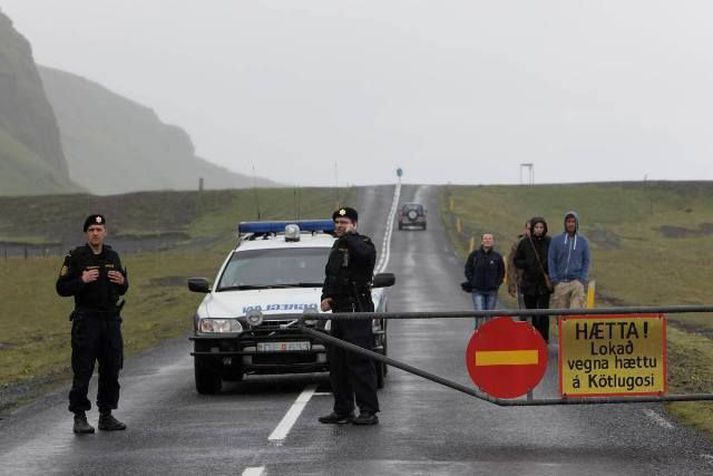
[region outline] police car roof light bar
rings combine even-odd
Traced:
[[[298,225],[301,231],[334,233],[334,223],[332,220],[318,219],[311,220],[290,220],[268,221],[255,221],[239,222],[238,229],[239,234],[245,234],[250,233],[254,234],[281,233],[285,231],[285,225],[294,224]]]

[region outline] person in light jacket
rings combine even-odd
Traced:
[[[586,302],[585,291],[591,259],[588,240],[578,232],[579,226],[579,217],[575,211],[569,211],[565,214],[564,223],[565,232],[554,237],[551,241],[548,252],[548,269],[550,280],[554,288],[551,304],[551,308],[584,308]]]

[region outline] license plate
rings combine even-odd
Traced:
[[[312,348],[310,342],[303,342],[300,341],[296,342],[263,342],[257,343],[257,352],[274,352],[297,351],[308,351]]]

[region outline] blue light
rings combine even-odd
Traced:
[[[334,232],[334,222],[331,220],[315,220],[289,220],[275,221],[258,221],[240,222],[238,226],[238,231],[240,234],[249,233],[259,234],[270,233],[283,233],[287,224],[294,224],[298,225],[301,231],[316,232],[320,231],[325,232]]]

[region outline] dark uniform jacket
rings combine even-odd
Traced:
[[[522,275],[520,286],[523,294],[533,296],[551,294],[546,284],[543,271],[548,273],[548,251],[550,244],[551,238],[548,236],[539,237],[532,235],[530,240],[526,238],[522,239],[519,244],[514,258],[514,262],[517,267],[522,270]],[[538,263],[538,257],[540,262],[542,266]]]
[[[505,272],[504,262],[502,256],[491,248],[488,252],[481,246],[470,254],[466,262],[465,269],[465,273],[466,277],[470,283],[473,291],[493,291],[497,290],[504,280]]]
[[[125,294],[128,289],[128,279],[125,280],[123,285],[118,285],[111,282],[108,277],[108,270],[119,271],[126,277],[126,272],[122,265],[118,254],[109,245],[104,245],[101,254],[94,254],[90,246],[87,244],[70,251],[66,256],[56,284],[56,289],[58,294],[65,297],[74,296],[75,302],[75,309],[79,311],[101,311],[105,312],[118,311],[117,302],[120,296]],[[81,278],[84,270],[99,269],[99,277],[95,282],[84,283]]]
[[[336,240],[331,250],[325,270],[325,280],[322,291],[322,300],[329,298],[333,299],[335,310],[348,310],[353,307],[357,311],[366,311],[373,310],[370,287],[372,280],[376,257],[376,251],[373,243],[369,237],[354,232],[343,236]]]

